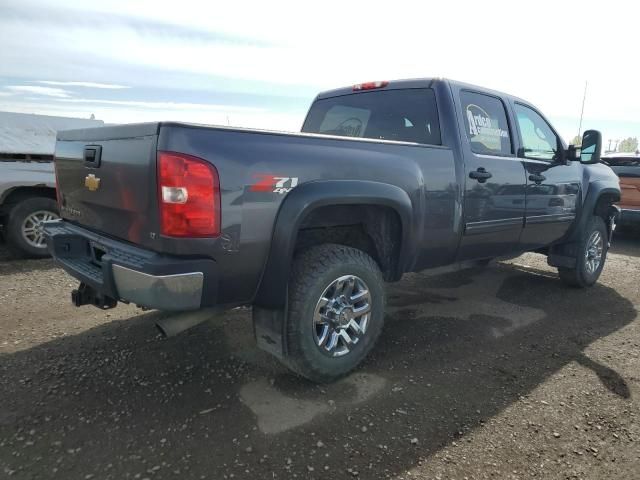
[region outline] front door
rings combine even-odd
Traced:
[[[531,107],[520,103],[513,104],[519,135],[519,155],[524,161],[527,179],[525,225],[520,243],[523,250],[529,250],[548,245],[562,238],[568,231],[576,217],[578,205],[580,204],[582,171],[581,165],[578,161],[568,162],[564,160],[563,145],[559,137],[545,119]]]
[[[458,259],[463,260],[490,258],[511,253],[517,249],[523,226],[526,181],[523,163],[513,152],[512,133],[509,125],[506,108],[502,99],[487,94],[465,90],[459,91],[460,119],[460,128],[467,132],[462,141],[465,164],[465,192],[463,208],[465,228]]]

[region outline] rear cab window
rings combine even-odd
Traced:
[[[316,100],[311,107],[302,131],[308,133],[409,142],[432,145],[442,145],[434,90],[427,88],[418,89],[398,89],[363,92]]]
[[[499,98],[484,94],[462,90],[460,95],[466,132],[470,145],[471,151],[478,154],[505,156],[513,155],[512,145],[505,105]]]

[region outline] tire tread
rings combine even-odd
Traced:
[[[294,261],[290,278],[289,305],[287,320],[286,340],[287,344],[287,355],[284,361],[286,365],[296,373],[313,381],[322,383],[332,381],[344,375],[353,369],[355,365],[330,372],[313,363],[313,355],[317,352],[309,352],[299,337],[303,334],[300,330],[300,323],[294,320],[301,317],[309,301],[316,303],[317,299],[309,297],[308,293],[320,283],[324,274],[339,265],[355,264],[365,268],[374,274],[379,285],[383,286],[384,282],[378,265],[369,255],[362,251],[351,247],[337,244],[322,244],[311,248],[299,254]],[[374,330],[370,339],[370,345],[374,344],[380,334],[382,325],[376,325],[373,321],[370,326]]]

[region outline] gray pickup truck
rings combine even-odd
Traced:
[[[566,145],[551,125],[531,103],[501,93],[440,78],[367,83],[322,93],[313,102],[300,133],[284,133],[168,122],[107,127],[63,132],[57,137],[56,162],[61,220],[44,225],[50,252],[64,269],[82,282],[71,294],[75,304],[111,308],[121,301],[164,311],[252,305],[257,344],[278,357],[295,372],[315,381],[331,381],[354,369],[370,351],[383,328],[386,282],[398,281],[404,273],[432,269],[439,272],[533,251],[547,255],[549,264],[558,268],[560,280],[574,287],[594,285],[603,269],[617,214],[614,204],[621,197],[618,179],[608,166],[599,163],[602,136],[596,131],[586,131],[581,150]]]

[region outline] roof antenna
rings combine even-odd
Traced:
[[[578,137],[580,137],[581,136],[583,119],[584,109],[586,98],[587,91],[588,81],[585,81],[585,85],[583,98],[581,112],[579,124]]]

